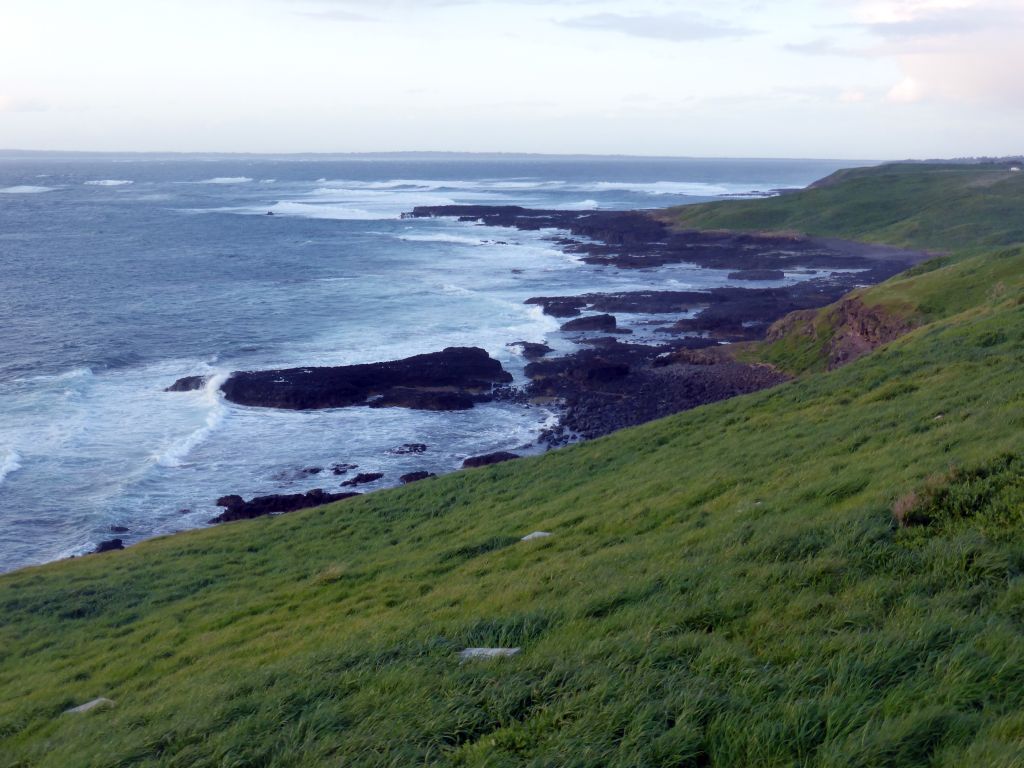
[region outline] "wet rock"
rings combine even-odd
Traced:
[[[524,357],[528,360],[533,360],[541,358],[553,351],[548,345],[541,343],[519,341],[508,344],[509,347],[516,347],[520,349]]]
[[[353,478],[343,482],[341,485],[344,487],[352,487],[377,481],[385,475],[379,472],[372,472],[370,473],[360,473]]]
[[[207,383],[209,377],[201,376],[186,376],[179,379],[163,391],[168,392],[183,392],[201,390]]]
[[[402,484],[408,484],[436,476],[435,473],[424,471],[417,471],[402,475],[399,479]]]
[[[521,458],[518,454],[504,451],[500,451],[483,455],[472,457],[465,459],[462,465],[463,468],[473,468],[487,466],[511,460]]]
[[[94,551],[95,554],[118,550],[123,550],[125,547],[122,539],[118,538],[115,538],[110,540],[104,541],[99,543]]]
[[[585,306],[586,302],[576,298],[568,297],[534,297],[527,299],[524,303],[531,304],[540,305],[544,314],[557,318],[576,317],[581,314],[581,307]]]
[[[220,523],[259,517],[272,514],[284,513],[306,508],[314,507],[359,495],[351,492],[328,493],[321,489],[315,489],[305,493],[293,494],[277,494],[254,498],[248,502],[238,495],[224,496],[217,500],[216,505],[225,508],[224,512],[210,520],[210,523]]]
[[[472,409],[478,400],[473,395],[460,391],[443,391],[396,387],[379,396],[368,403],[369,407],[374,408],[400,407],[419,410],[438,411],[455,411]]]
[[[115,533],[122,534],[130,532],[130,529],[124,526],[118,525],[111,525],[108,529],[111,533]]]
[[[440,352],[420,355],[395,361],[336,367],[315,367],[233,373],[221,387],[227,400],[242,405],[296,409],[311,409],[366,405],[374,398],[376,407],[394,406],[440,410],[472,408],[472,396],[488,393],[494,385],[512,382],[512,376],[504,370],[499,362],[489,357],[484,349],[472,347],[449,347]]]
[[[358,468],[358,465],[347,463],[337,463],[331,466],[331,472],[335,475],[343,475],[350,471]]]
[[[607,314],[601,314],[582,317],[565,323],[561,327],[561,331],[586,331],[613,332],[617,330],[617,321],[614,315]]]

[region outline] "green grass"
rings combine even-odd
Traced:
[[[990,247],[1024,242],[1024,174],[1008,172],[1009,165],[950,165],[892,164],[884,166],[840,171],[807,191],[766,200],[730,201],[674,208],[665,211],[665,219],[684,227],[769,231],[798,231],[817,236],[833,236],[943,251],[975,247]]]
[[[830,766],[1024,766],[1024,381],[1024,254],[963,253],[874,290],[917,307],[922,327],[854,364],[537,457],[455,474],[313,510],[153,540],[120,552],[23,570],[0,579],[0,766]],[[466,646],[521,645],[513,659],[460,664],[456,653]],[[99,696],[116,699],[115,708],[62,716],[63,709]],[[896,525],[891,510],[895,501],[913,508],[912,525]],[[536,529],[552,537],[521,544],[517,538]]]

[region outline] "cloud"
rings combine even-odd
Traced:
[[[866,50],[841,45],[831,38],[819,38],[805,43],[791,43],[784,46],[786,50],[804,55],[823,56],[862,57],[870,54]]]
[[[0,113],[31,113],[46,112],[50,108],[48,104],[38,99],[21,97],[7,96],[0,94]]]
[[[645,15],[629,15],[614,13],[601,13],[567,19],[559,23],[564,26],[576,29],[616,32],[637,37],[676,41],[692,41],[739,37],[752,34],[751,30],[696,14],[678,12],[669,14]]]
[[[914,77],[905,77],[891,88],[886,95],[886,100],[892,103],[901,103],[905,104],[921,101],[923,97],[923,91],[920,83]]]

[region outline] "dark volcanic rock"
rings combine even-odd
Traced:
[[[397,387],[368,402],[370,408],[401,407],[420,410],[443,411],[469,410],[473,408],[477,398],[465,392],[457,391],[423,390],[403,387]]]
[[[391,449],[389,453],[396,455],[422,454],[426,451],[428,447],[426,444],[418,443],[407,443]]]
[[[399,479],[402,484],[408,484],[437,476],[433,473],[425,471],[417,471],[402,475]]]
[[[785,272],[781,270],[765,269],[749,269],[732,272],[728,274],[728,279],[737,280],[766,281],[781,280],[785,278]]]
[[[450,347],[440,352],[420,355],[396,361],[337,367],[301,368],[233,373],[221,388],[229,401],[243,405],[297,409],[331,408],[367,404],[372,397],[379,396],[378,406],[396,405],[415,408],[442,409],[472,407],[465,398],[471,395],[489,392],[493,385],[512,382],[512,377],[482,349],[473,347]],[[458,398],[413,397],[404,390],[420,390],[432,394],[439,391],[465,396]]]
[[[582,317],[565,323],[561,327],[561,331],[588,331],[613,332],[617,330],[617,321],[614,315],[607,314],[601,314]]]
[[[346,463],[339,463],[332,465],[331,470],[334,475],[341,475],[345,474],[349,471],[358,468],[358,465]]]
[[[306,493],[294,494],[277,494],[254,498],[247,502],[239,495],[228,495],[217,500],[216,505],[225,508],[224,512],[209,521],[212,523],[219,523],[254,518],[271,514],[288,512],[317,506],[359,495],[351,492],[328,493],[319,488]]]
[[[352,487],[377,481],[383,477],[383,473],[377,472],[372,472],[370,473],[360,473],[353,478],[350,479],[340,484],[344,487]]]
[[[502,451],[492,453],[468,458],[462,464],[463,468],[471,468],[487,466],[511,460],[520,458],[518,454]]]
[[[101,542],[99,543],[93,553],[102,553],[117,550],[121,550],[125,548],[124,545],[123,540],[119,538],[115,538],[110,540]]]
[[[204,376],[189,376],[180,378],[164,390],[167,392],[182,392],[200,390],[206,385],[208,378]]]
[[[111,525],[108,529],[111,533],[115,533],[122,534],[130,532],[130,529],[124,526],[118,525]]]
[[[544,314],[557,318],[576,317],[581,314],[580,308],[586,304],[586,301],[570,297],[536,297],[527,299],[524,303],[540,305]]]
[[[528,360],[533,360],[541,358],[553,351],[551,347],[541,343],[520,341],[511,343],[506,346],[520,348],[524,357]]]

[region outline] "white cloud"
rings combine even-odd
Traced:
[[[638,37],[677,41],[691,41],[741,37],[751,34],[751,30],[694,13],[684,12],[667,14],[643,15],[630,15],[615,13],[603,13],[571,18],[560,22],[563,26],[579,29],[615,32]]]
[[[892,103],[898,103],[902,104],[918,102],[923,98],[923,94],[922,87],[918,81],[911,77],[906,77],[891,87],[886,96],[886,100]]]

